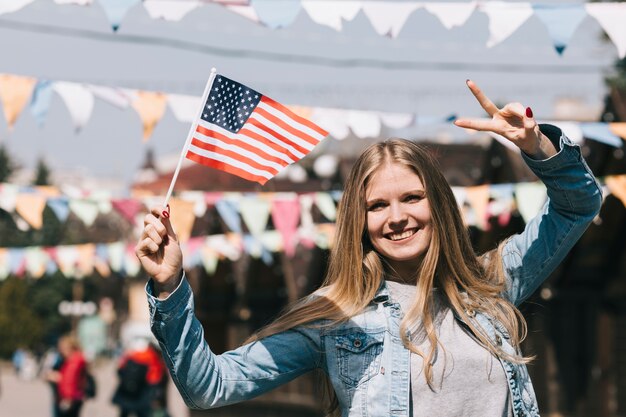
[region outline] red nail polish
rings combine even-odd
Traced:
[[[530,107],[527,107],[526,110],[526,116],[529,118],[533,118],[533,113]]]
[[[164,218],[168,218],[170,217],[170,213],[169,212],[164,210],[163,212],[162,210],[162,214]]]

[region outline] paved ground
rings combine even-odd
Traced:
[[[0,417],[51,417],[51,390],[47,383],[39,379],[25,381],[17,378],[11,367],[0,364]],[[81,413],[81,417],[117,417],[119,413],[117,408],[110,401],[117,382],[117,378],[114,361],[106,361],[93,367],[94,374],[97,382],[98,390],[96,398],[87,401]],[[171,417],[189,417],[189,411],[183,402],[174,385],[170,383],[168,392],[169,410]]]

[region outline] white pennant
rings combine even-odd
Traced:
[[[271,205],[268,200],[261,198],[243,197],[239,203],[239,208],[241,216],[251,234],[256,237],[264,231],[267,225],[271,209]]]
[[[375,112],[361,111],[349,111],[347,120],[349,126],[356,136],[360,138],[373,137],[378,137],[381,130],[381,120]]]
[[[344,140],[350,133],[347,121],[347,116],[346,111],[338,109],[326,108],[314,108],[310,119],[315,123],[327,130],[332,137],[338,140]]]
[[[528,223],[531,219],[537,215],[545,203],[547,196],[547,191],[545,185],[539,182],[534,183],[521,183],[515,184],[515,194],[517,207],[525,222]]]
[[[384,125],[393,129],[401,129],[407,127],[414,122],[414,118],[413,114],[405,113],[387,113],[379,112],[377,113]]]
[[[532,6],[528,3],[512,3],[497,1],[490,1],[480,5],[481,10],[487,14],[489,18],[489,28],[490,36],[487,42],[487,47],[491,48],[506,39],[520,27],[529,17],[533,15],[533,11]]]
[[[9,213],[15,212],[17,198],[19,191],[18,185],[10,184],[6,183],[0,185],[0,208]]]
[[[129,96],[122,90],[118,88],[108,87],[104,86],[90,85],[85,86],[91,91],[94,96],[112,105],[121,109],[125,109],[129,107],[130,103]]]
[[[91,115],[94,104],[94,97],[90,90],[84,86],[76,83],[58,81],[53,83],[53,88],[63,100],[70,114],[76,129],[80,129],[86,125]]]
[[[442,3],[428,2],[423,4],[426,10],[437,17],[445,28],[449,30],[455,27],[464,25],[476,8],[476,2],[458,2]]]
[[[8,1],[0,2],[0,15],[15,12],[21,9],[27,5],[33,2],[35,0],[12,0]]]
[[[167,100],[169,106],[177,120],[182,122],[191,123],[195,118],[201,103],[201,97],[197,96],[169,94]]]
[[[72,213],[79,217],[88,228],[92,225],[99,213],[98,204],[91,200],[76,199],[72,199],[69,203],[69,207]]]
[[[350,0],[338,2],[333,0],[304,0],[301,4],[303,8],[308,14],[313,21],[319,24],[331,27],[337,31],[341,31],[343,25],[343,21],[351,21],[361,9],[362,2],[358,1],[350,1]]]
[[[618,50],[618,56],[623,59],[626,55],[626,3],[589,3],[585,5],[587,13],[594,17],[600,24],[609,37],[616,46]]]
[[[151,18],[156,19],[161,18],[167,21],[179,21],[187,14],[203,4],[201,1],[188,0],[184,1],[176,0],[143,0],[143,5]]]
[[[255,22],[259,22],[259,18],[256,12],[252,6],[246,5],[227,5],[226,7],[230,10],[246,18]]]
[[[72,4],[83,6],[91,4],[94,0],[53,0],[55,1],[55,3],[63,5]]]
[[[421,7],[421,3],[405,2],[397,2],[369,1],[363,3],[362,7],[364,12],[369,19],[376,32],[383,36],[397,37],[402,28],[406,22],[411,13]]]

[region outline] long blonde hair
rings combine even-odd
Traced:
[[[433,289],[438,287],[448,307],[467,324],[480,343],[493,354],[514,362],[528,362],[524,357],[507,355],[470,319],[477,312],[483,312],[503,325],[510,335],[512,344],[518,348],[526,333],[526,323],[519,310],[502,296],[505,289],[504,272],[501,265],[500,249],[496,248],[479,258],[475,254],[454,195],[436,161],[427,148],[406,140],[392,139],[372,145],[366,149],[356,161],[347,178],[338,208],[335,242],[331,251],[328,271],[318,297],[308,297],[291,306],[275,321],[252,336],[250,340],[256,340],[301,325],[309,325],[326,319],[331,327],[358,314],[371,302],[385,277],[385,262],[370,244],[366,229],[366,190],[374,172],[389,162],[408,167],[418,176],[424,186],[431,210],[432,238],[417,275],[417,291],[411,307],[405,314],[400,326],[400,332],[404,345],[413,352],[422,356],[426,380],[432,389],[432,363],[438,343],[433,314],[434,310]],[[407,329],[414,329],[420,324],[430,343],[430,350],[422,352],[407,338]]]

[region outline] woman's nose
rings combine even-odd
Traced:
[[[390,205],[389,218],[388,220],[390,224],[401,224],[407,221],[407,217],[406,213],[402,208],[401,204],[392,203]]]

